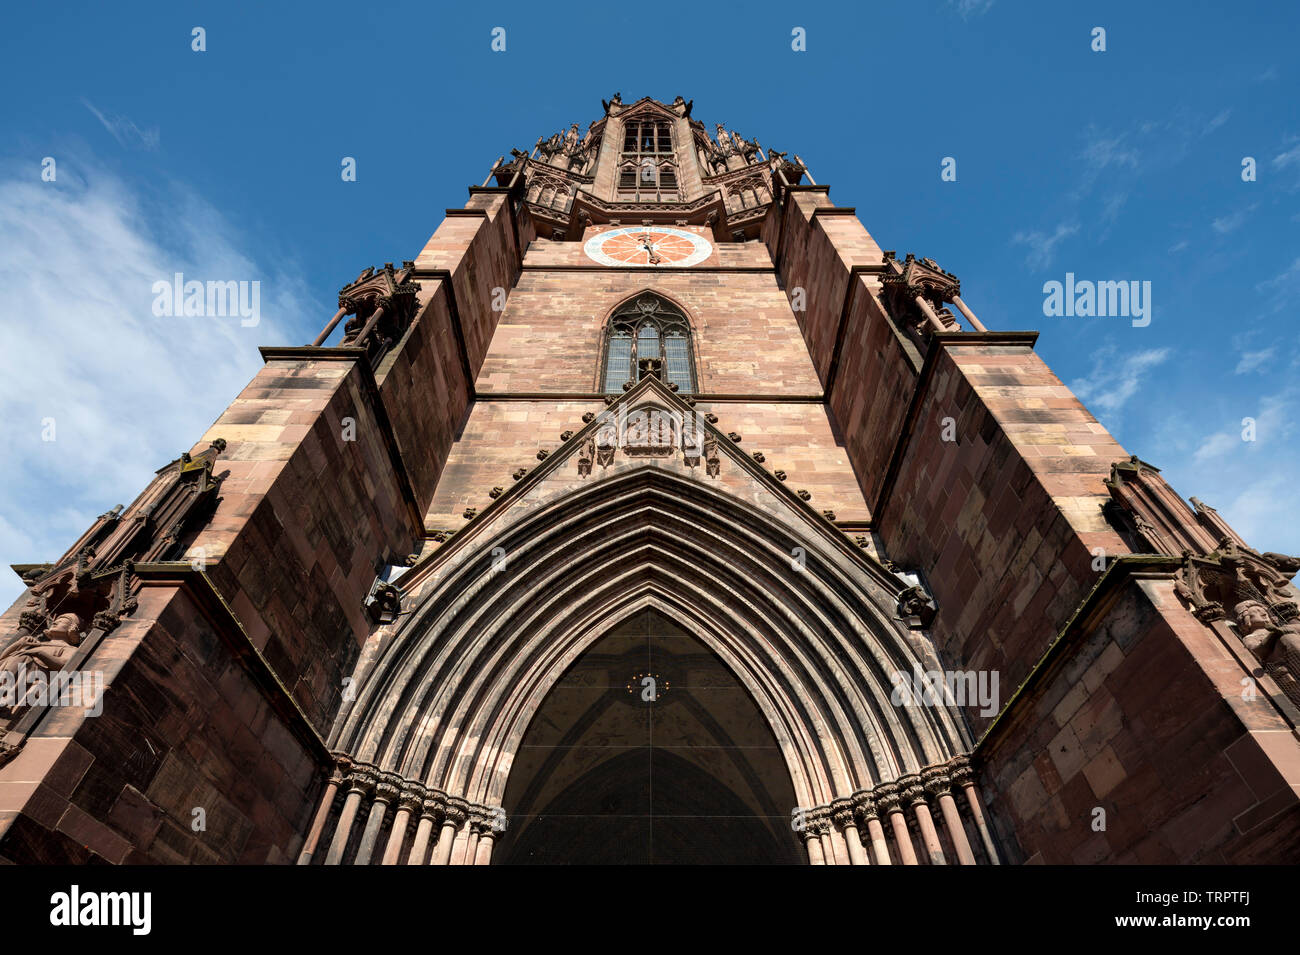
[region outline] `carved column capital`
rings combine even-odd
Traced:
[[[405,782],[402,777],[394,773],[385,771],[378,774],[376,781],[374,798],[376,802],[390,804],[395,801],[401,796]]]
[[[333,753],[334,761],[330,771],[329,783],[340,787],[346,782],[353,766],[353,761],[350,756],[339,753]]]
[[[851,798],[855,814],[860,821],[865,824],[871,820],[879,818],[876,799],[869,790],[862,790],[855,793]]]
[[[837,828],[842,831],[851,826],[855,825],[854,806],[852,799],[848,798],[841,798],[833,801],[830,806],[830,816]]]
[[[924,769],[921,774],[922,784],[926,792],[937,798],[951,792],[952,780],[945,766],[934,766]]]
[[[829,817],[829,807],[822,806],[811,809],[807,814],[805,834],[819,836],[830,833],[831,825]]]
[[[354,792],[367,796],[373,793],[378,782],[378,773],[376,769],[368,764],[358,764],[348,773],[347,782],[350,793]]]
[[[898,782],[891,781],[880,784],[872,791],[871,796],[880,812],[888,814],[901,810],[902,792]]]
[[[899,777],[897,781],[899,786],[902,800],[908,805],[913,806],[926,803],[926,793],[924,785],[920,774],[910,773]]]
[[[470,804],[462,799],[453,797],[447,799],[444,814],[445,821],[451,822],[459,829],[469,817]]]
[[[954,783],[962,787],[975,784],[976,773],[969,756],[959,755],[948,763],[949,774]]]
[[[426,797],[426,789],[421,783],[407,781],[403,786],[398,801],[399,808],[405,809],[413,815],[418,813]]]
[[[430,790],[421,803],[421,815],[432,819],[436,824],[440,825],[446,814],[446,795],[436,790]]]

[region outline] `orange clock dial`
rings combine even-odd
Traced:
[[[689,231],[661,226],[639,226],[613,229],[592,237],[583,248],[588,257],[604,265],[653,267],[658,266],[692,266],[708,258],[712,251],[712,245],[705,238]]]

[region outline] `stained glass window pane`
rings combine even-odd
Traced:
[[[670,331],[664,339],[664,351],[666,366],[666,377],[668,381],[677,385],[680,392],[688,393],[693,391],[688,342],[685,335],[678,331]]]
[[[658,328],[654,324],[645,323],[638,330],[637,359],[654,358],[660,358],[660,352],[658,340],[659,336]],[[640,370],[638,366],[637,373],[639,379]]]
[[[618,332],[610,335],[606,367],[605,392],[620,392],[624,384],[631,379],[632,343],[631,337],[625,332]]]

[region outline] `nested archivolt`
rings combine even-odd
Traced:
[[[970,748],[961,714],[946,707],[898,707],[890,704],[891,674],[933,666],[894,617],[890,576],[873,573],[819,535],[799,536],[757,507],[659,468],[647,467],[587,486],[521,518],[423,584],[410,616],[359,676],[359,697],[341,713],[332,736],[334,748],[472,802],[495,805],[503,795],[513,756],[537,708],[571,663],[615,624],[649,606],[677,619],[723,660],[753,697],[778,741],[802,806],[820,805],[952,757]],[[790,557],[792,546],[805,547],[805,566],[795,570]],[[493,569],[493,548],[508,556],[504,568]]]

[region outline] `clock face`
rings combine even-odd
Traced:
[[[612,229],[594,236],[585,243],[584,250],[588,257],[601,264],[609,266],[639,266],[646,267],[665,266],[688,267],[704,261],[712,252],[712,245],[703,237],[688,231],[662,226],[638,226]]]

